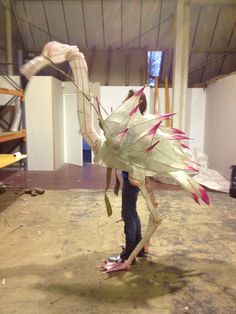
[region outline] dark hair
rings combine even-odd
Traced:
[[[140,113],[143,115],[147,108],[147,102],[145,94],[143,93],[140,98],[139,109],[140,109]],[[127,96],[125,100],[126,100],[133,96],[134,95],[136,91],[132,89],[130,89]]]

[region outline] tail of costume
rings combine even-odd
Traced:
[[[200,204],[199,199],[199,198],[208,205],[209,205],[209,198],[207,193],[204,188],[200,185],[190,176],[185,172],[183,171],[177,171],[175,172],[169,172],[168,174],[194,199],[194,201]]]

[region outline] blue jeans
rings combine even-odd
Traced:
[[[136,209],[136,205],[139,191],[139,188],[132,186],[127,178],[123,178],[122,199],[122,209],[121,214],[124,221],[124,230],[126,241],[126,246],[124,251],[122,254],[122,258],[127,259],[133,250],[141,239],[141,226],[139,217]]]

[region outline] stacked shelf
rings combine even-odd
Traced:
[[[9,127],[7,127],[5,132],[0,133],[0,145],[9,142],[13,142],[9,146],[7,154],[0,154],[0,168],[3,168],[9,166],[18,162],[20,166],[20,168],[23,164],[24,169],[25,167],[25,162],[22,163],[21,160],[25,159],[28,156],[24,154],[25,152],[26,132],[25,128],[17,131],[8,131]],[[24,93],[20,86],[15,82],[8,76],[4,76],[2,77],[8,81],[14,89],[11,89],[0,87],[0,94],[4,95],[8,95],[12,96],[5,104],[1,104],[3,109],[10,105],[15,101],[20,98],[20,104],[22,105],[24,101]],[[21,153],[14,154],[14,151],[19,145]],[[6,121],[0,116],[1,121],[8,125]]]

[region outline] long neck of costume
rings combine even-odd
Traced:
[[[78,111],[77,111],[80,127],[81,133],[83,137],[92,150],[95,150],[97,146],[101,141],[100,137],[97,133],[93,126],[92,121],[92,106],[89,99],[90,97],[90,93],[88,77],[87,65],[83,55],[80,52],[76,57],[70,60],[70,65],[72,69],[76,85],[80,87],[82,93],[78,91],[77,94],[77,105]]]

